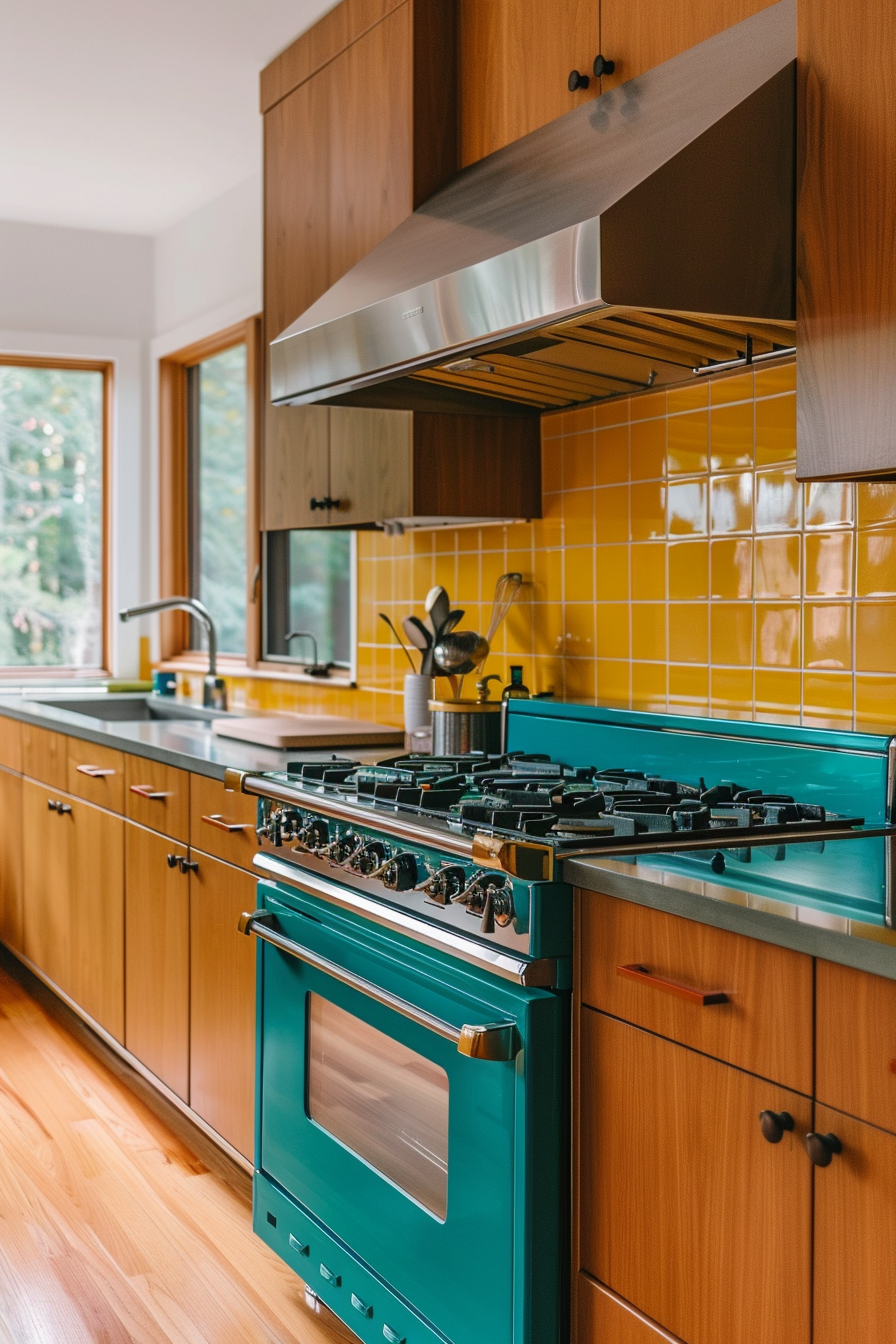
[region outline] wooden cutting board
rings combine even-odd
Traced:
[[[288,714],[284,715],[264,715],[242,718],[220,718],[212,721],[213,731],[218,735],[276,749],[319,748],[355,745],[360,746],[404,744],[404,734],[402,729],[365,721],[336,716]]]

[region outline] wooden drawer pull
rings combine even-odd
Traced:
[[[226,832],[231,833],[247,830],[253,830],[255,826],[251,823],[228,823],[221,814],[202,815],[201,820],[204,823]]]
[[[617,975],[650,986],[663,992],[702,1006],[710,1006],[728,1002],[728,995],[722,991],[703,992],[651,974],[646,967],[640,964],[617,966]]]
[[[173,795],[169,792],[153,791],[151,785],[131,785],[129,790],[133,793],[147,800],[162,800]]]
[[[91,778],[98,778],[115,775],[116,771],[111,768],[104,768],[87,764],[83,764],[76,767],[77,772],[82,773]]]

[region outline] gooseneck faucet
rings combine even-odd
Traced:
[[[184,596],[175,596],[120,610],[119,618],[123,623],[140,616],[170,610],[183,610],[195,617],[207,631],[209,662],[209,668],[203,682],[203,707],[226,711],[226,686],[224,680],[217,676],[217,634],[213,619],[205,605],[197,599]]]

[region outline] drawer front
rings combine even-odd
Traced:
[[[890,1131],[896,1133],[896,982],[861,971],[819,960],[817,964],[816,1033],[817,1066],[816,1091],[818,1101]]]
[[[253,857],[259,850],[255,834],[256,818],[256,799],[247,795],[225,791],[223,782],[193,773],[190,784],[190,845],[197,849],[241,867],[251,869]]]
[[[66,791],[67,785],[68,740],[65,735],[23,723],[21,727],[22,751],[22,769],[24,774],[57,790]]]
[[[125,759],[122,752],[73,738],[68,738],[67,788],[68,792],[107,809],[119,813],[124,812],[124,787]]]
[[[189,797],[190,777],[188,772],[140,757],[128,755],[125,759],[125,815],[130,819],[172,838],[188,843],[189,833]]]
[[[621,900],[589,892],[579,892],[579,981],[583,1003],[808,1095],[813,1091],[813,962],[809,956]]]
[[[18,773],[22,772],[22,725],[20,721],[0,716],[0,765]]]
[[[680,1340],[655,1324],[585,1273],[580,1272],[576,1291],[578,1299],[576,1344],[665,1344],[681,1344]]]

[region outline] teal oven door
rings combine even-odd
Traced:
[[[363,1340],[450,1341],[455,1344],[552,1344],[560,1338],[563,1193],[561,1142],[566,1106],[565,1013],[563,997],[511,984],[291,888],[259,885],[263,914],[248,931],[259,934],[259,1052],[255,1227]]]

